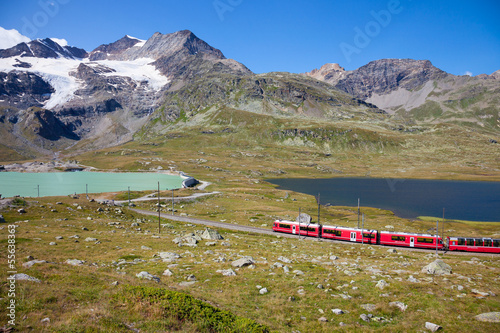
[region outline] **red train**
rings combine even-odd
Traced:
[[[294,221],[280,220],[276,220],[273,225],[273,231],[293,234],[313,237],[371,244],[433,249],[456,251],[482,252],[493,253],[500,253],[500,239],[482,238],[469,238],[447,237],[448,244],[445,244],[440,236],[425,234],[383,231],[354,228],[313,224],[298,223]]]

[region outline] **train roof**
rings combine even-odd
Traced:
[[[453,240],[457,240],[458,238],[469,239],[477,239],[492,240],[496,240],[500,241],[500,239],[496,239],[491,237],[470,237],[454,236],[448,236],[449,239]]]
[[[310,225],[319,226],[319,224],[315,223],[307,223],[295,221],[285,220],[278,219],[276,220],[275,221],[275,222],[286,223],[297,224],[298,226],[299,222],[301,225]]]
[[[339,228],[347,230],[364,231],[377,232],[377,230],[373,229],[359,228],[349,227],[339,226],[323,225],[323,228],[332,228],[336,229]]]
[[[417,236],[434,237],[436,237],[436,235],[429,234],[415,233],[402,232],[388,231],[380,231],[380,233],[391,234],[400,235]],[[440,237],[439,234],[438,237]]]

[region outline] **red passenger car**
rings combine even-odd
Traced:
[[[468,251],[475,252],[496,253],[500,253],[500,239],[482,238],[472,238],[452,237],[448,237],[448,249],[451,251]]]
[[[277,232],[281,232],[299,235],[299,229],[300,231],[300,235],[305,236],[316,237],[320,237],[321,233],[321,225],[317,224],[308,224],[285,220],[275,220],[273,226],[273,231]]]
[[[377,244],[377,230],[372,230],[353,228],[346,227],[328,226],[324,225],[322,228],[322,238],[348,241],[372,244]]]
[[[398,232],[380,231],[379,236],[379,244],[383,245],[411,247],[432,249],[436,249],[436,235]],[[440,250],[444,248],[444,245],[441,237],[438,236],[437,239],[438,242],[437,247]]]

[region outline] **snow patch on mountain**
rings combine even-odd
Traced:
[[[136,81],[142,82],[147,81],[151,89],[159,90],[169,82],[168,78],[159,73],[151,63],[155,60],[147,58],[141,58],[131,61],[124,61],[106,60],[96,61],[86,64],[92,66],[92,64],[103,65],[114,70],[115,72],[103,74],[107,76],[122,76],[129,77]]]
[[[53,41],[63,47],[66,46],[68,46],[68,44],[67,40],[63,39],[55,38],[49,38]]]
[[[147,82],[150,89],[158,91],[169,82],[168,78],[164,76],[151,64],[154,60],[145,58],[139,59],[132,61],[113,61],[109,60],[93,61],[92,62],[87,59],[70,59],[61,57],[56,59],[52,58],[15,57],[0,59],[0,72],[9,72],[15,70],[35,73],[41,77],[53,87],[55,91],[45,103],[44,107],[48,109],[52,109],[62,105],[75,98],[75,92],[79,89],[83,88],[84,82],[69,74],[75,72],[81,63],[90,66],[105,66],[114,70],[115,72],[101,74],[108,76],[125,76],[139,82]],[[18,63],[18,60],[30,64],[31,68],[24,68],[13,66]]]
[[[138,47],[139,48],[143,46],[146,42],[146,40],[144,40],[128,35],[125,36],[131,39],[134,39],[139,41],[138,43],[134,45],[134,47]]]

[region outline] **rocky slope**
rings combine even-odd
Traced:
[[[467,123],[491,130],[498,131],[500,122],[500,109],[498,105],[499,100],[500,84],[498,71],[490,75],[481,74],[475,77],[451,75],[433,66],[430,61],[424,60],[398,59],[384,59],[371,62],[353,71],[346,71],[337,64],[328,64],[317,70],[303,74],[328,83],[343,91],[374,105],[386,111],[391,114],[395,114],[395,118],[410,123],[429,123],[444,122]]]

